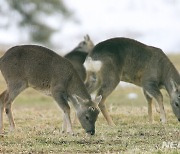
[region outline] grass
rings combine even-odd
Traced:
[[[180,143],[180,123],[178,123],[173,113],[169,103],[169,99],[166,92],[163,90],[165,108],[167,115],[168,123],[164,125],[159,122],[159,114],[154,110],[154,117],[155,121],[152,125],[148,123],[147,106],[145,99],[140,88],[134,86],[132,87],[123,87],[119,86],[109,97],[107,101],[107,105],[110,113],[116,125],[115,127],[108,126],[101,113],[99,116],[96,125],[96,135],[92,137],[86,136],[82,128],[79,123],[73,125],[75,136],[65,134],[61,134],[62,115],[60,110],[54,101],[49,97],[47,97],[31,89],[24,91],[16,100],[13,106],[14,119],[16,123],[16,128],[15,132],[8,132],[8,128],[9,126],[7,117],[4,114],[4,125],[6,134],[4,137],[0,137],[0,153],[75,153],[159,153],[157,154],[166,153],[180,153],[180,148],[163,148],[162,146],[163,142],[169,142]],[[170,57],[180,71],[180,55],[170,56]],[[4,79],[0,75],[0,91],[2,92],[6,87]],[[128,93],[135,93],[139,97],[132,99],[128,98]]]

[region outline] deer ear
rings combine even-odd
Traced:
[[[91,40],[90,39],[89,35],[88,34],[84,36],[84,40],[87,41]]]
[[[95,102],[98,106],[101,100],[102,100],[102,96],[100,95],[98,96],[94,99],[94,104]]]
[[[75,94],[72,95],[72,96],[75,100],[77,104],[81,105],[82,103],[86,103],[90,101],[87,99],[83,99],[77,95]]]
[[[170,78],[170,82],[174,92],[178,90],[178,86],[176,82],[171,79]]]

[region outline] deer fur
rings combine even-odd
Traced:
[[[70,61],[75,69],[82,80],[83,81],[85,81],[86,77],[86,72],[85,68],[83,64],[84,63],[87,56],[89,52],[93,49],[94,45],[89,36],[90,35],[86,35],[85,37],[84,35],[84,40],[79,43],[71,52],[67,53],[64,57]],[[75,114],[73,115],[74,119],[73,117],[73,122],[74,124],[77,123],[77,115]]]
[[[82,80],[85,81],[86,76],[86,72],[85,68],[83,64],[89,52],[93,49],[94,45],[89,36],[90,35],[86,35],[85,37],[84,35],[84,40],[79,43],[77,47],[76,47],[70,52],[64,56],[67,59],[73,64],[73,66],[76,70]]]
[[[1,93],[0,98],[0,134],[3,134],[3,114],[4,108],[9,120],[11,130],[14,130],[15,126],[11,109],[12,102],[22,91],[29,87],[31,87],[50,96],[54,98],[54,99],[63,111],[63,119],[62,132],[66,131],[73,134],[72,127],[70,117],[70,109],[68,101],[71,101],[77,113],[77,115],[82,126],[86,132],[92,135],[95,133],[95,122],[97,118],[99,112],[97,108],[97,104],[101,97],[99,97],[93,102],[84,84],[70,62],[64,58],[63,58],[51,50],[44,47],[33,45],[22,45],[13,47],[6,52],[3,57],[0,58],[0,68],[3,75],[7,84],[7,89]]]
[[[166,89],[170,97],[171,103],[172,108],[176,117],[180,122],[180,77],[178,72],[172,63],[164,53],[161,49],[146,45],[135,40],[126,38],[113,38],[102,42],[96,45],[86,59],[84,65],[87,69],[87,77],[85,83],[87,88],[90,93],[97,91],[97,95],[102,95],[102,99],[99,106],[103,114],[109,125],[114,125],[114,124],[106,108],[105,103],[106,98],[108,97],[118,84],[121,81],[129,82],[138,86],[142,87],[143,91],[148,103],[148,109],[149,121],[152,122],[153,121],[152,112],[152,99],[154,98],[157,102],[159,106],[160,114],[160,118],[163,123],[167,122],[163,104],[163,97],[160,91],[162,88]],[[97,63],[98,67],[94,67]]]

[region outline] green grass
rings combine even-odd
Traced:
[[[147,108],[147,104],[140,88],[132,86],[134,87],[117,87],[115,91],[110,96],[107,101],[107,106],[112,117],[116,125],[115,127],[108,126],[101,113],[99,116],[96,125],[96,135],[91,137],[85,135],[84,131],[79,123],[73,125],[73,129],[76,135],[61,134],[62,114],[59,108],[52,98],[43,95],[31,89],[29,89],[22,93],[16,100],[13,106],[13,111],[16,128],[15,132],[8,132],[9,125],[7,117],[4,112],[4,125],[6,134],[4,137],[0,137],[0,153],[74,153],[159,153],[157,154],[166,153],[180,153],[180,148],[173,149],[169,148],[162,148],[163,142],[180,142],[180,123],[178,123],[173,113],[169,103],[169,99],[166,92],[163,90],[165,108],[167,115],[168,123],[164,125],[159,122],[159,114],[154,110],[154,117],[155,121],[152,125],[148,123]],[[175,61],[176,66],[180,67],[180,56],[171,56],[173,62]],[[6,85],[3,78],[0,76],[0,91],[2,92]],[[132,100],[128,99],[128,94],[132,92],[137,94],[138,98]]]

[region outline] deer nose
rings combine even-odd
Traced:
[[[88,134],[93,135],[95,134],[95,130],[90,130],[92,131],[87,131]]]
[[[180,123],[180,118],[178,120]]]
[[[93,135],[95,134],[95,130],[92,130],[90,134]]]
[[[91,133],[89,134],[94,135],[95,134],[95,130],[93,130],[89,132]]]

